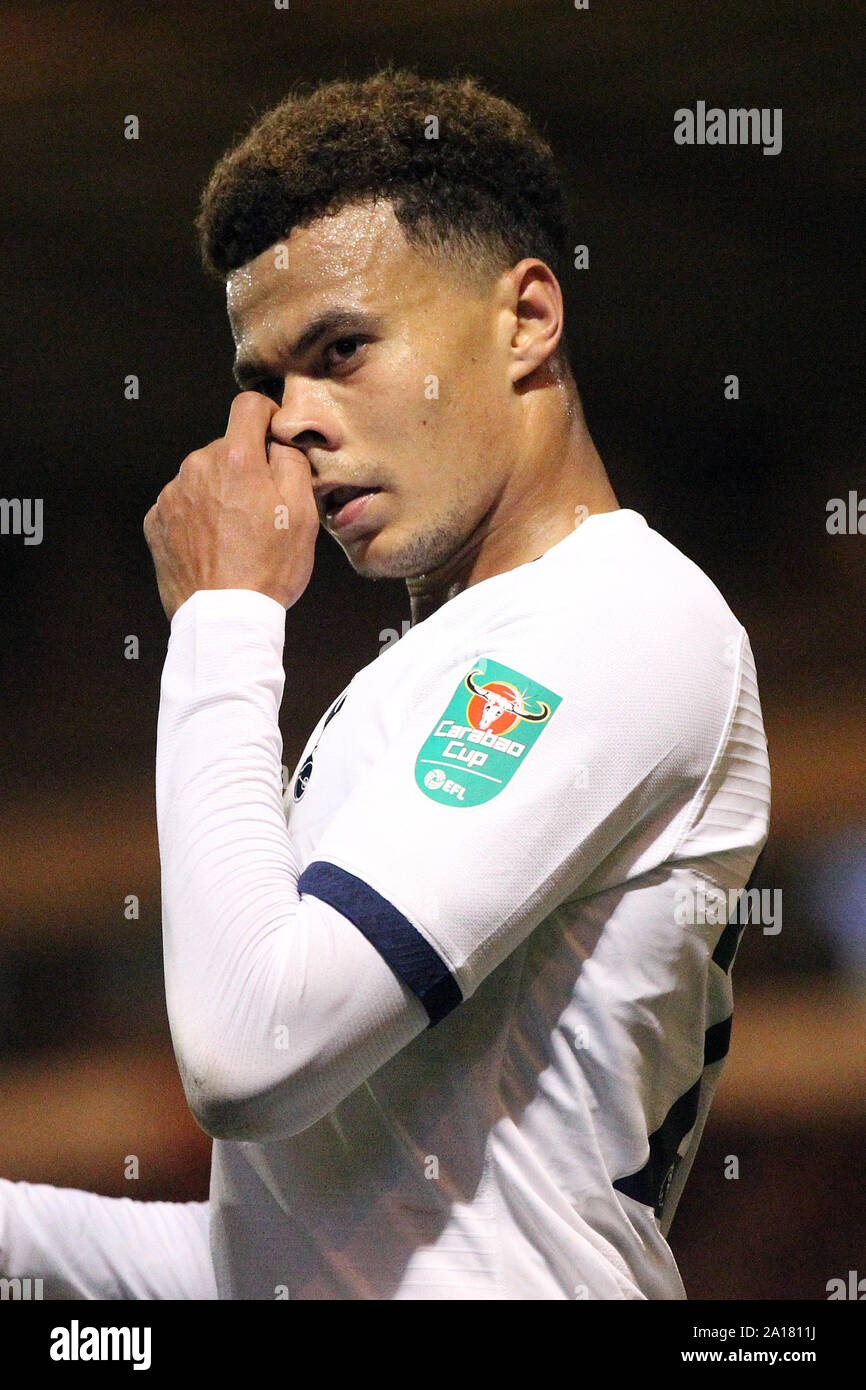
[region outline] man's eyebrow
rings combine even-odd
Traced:
[[[320,339],[335,332],[378,332],[382,326],[380,317],[364,310],[345,308],[332,308],[319,315],[307,326],[293,345],[279,350],[279,359],[284,360],[299,357],[311,350]],[[233,376],[242,390],[249,383],[266,378],[273,374],[272,366],[253,358],[237,357],[233,367]]]

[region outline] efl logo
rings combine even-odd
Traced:
[[[446,709],[421,748],[415,766],[415,783],[427,797],[444,805],[475,806],[491,800],[506,785],[560,704],[561,697],[536,681],[488,658],[478,660],[458,685]]]

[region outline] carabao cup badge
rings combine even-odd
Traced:
[[[528,754],[560,704],[562,697],[533,679],[491,659],[479,658],[460,682],[444,712],[420,750],[415,765],[415,783],[430,799],[449,806],[476,806],[491,800],[505,787]]]

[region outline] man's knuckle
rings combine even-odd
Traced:
[[[196,474],[204,470],[208,465],[208,457],[204,450],[198,449],[188,454],[181,464],[180,473],[187,475],[192,474]]]

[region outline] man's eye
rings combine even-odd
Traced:
[[[348,335],[333,341],[327,349],[325,355],[330,365],[340,365],[350,360],[364,340],[361,335]]]

